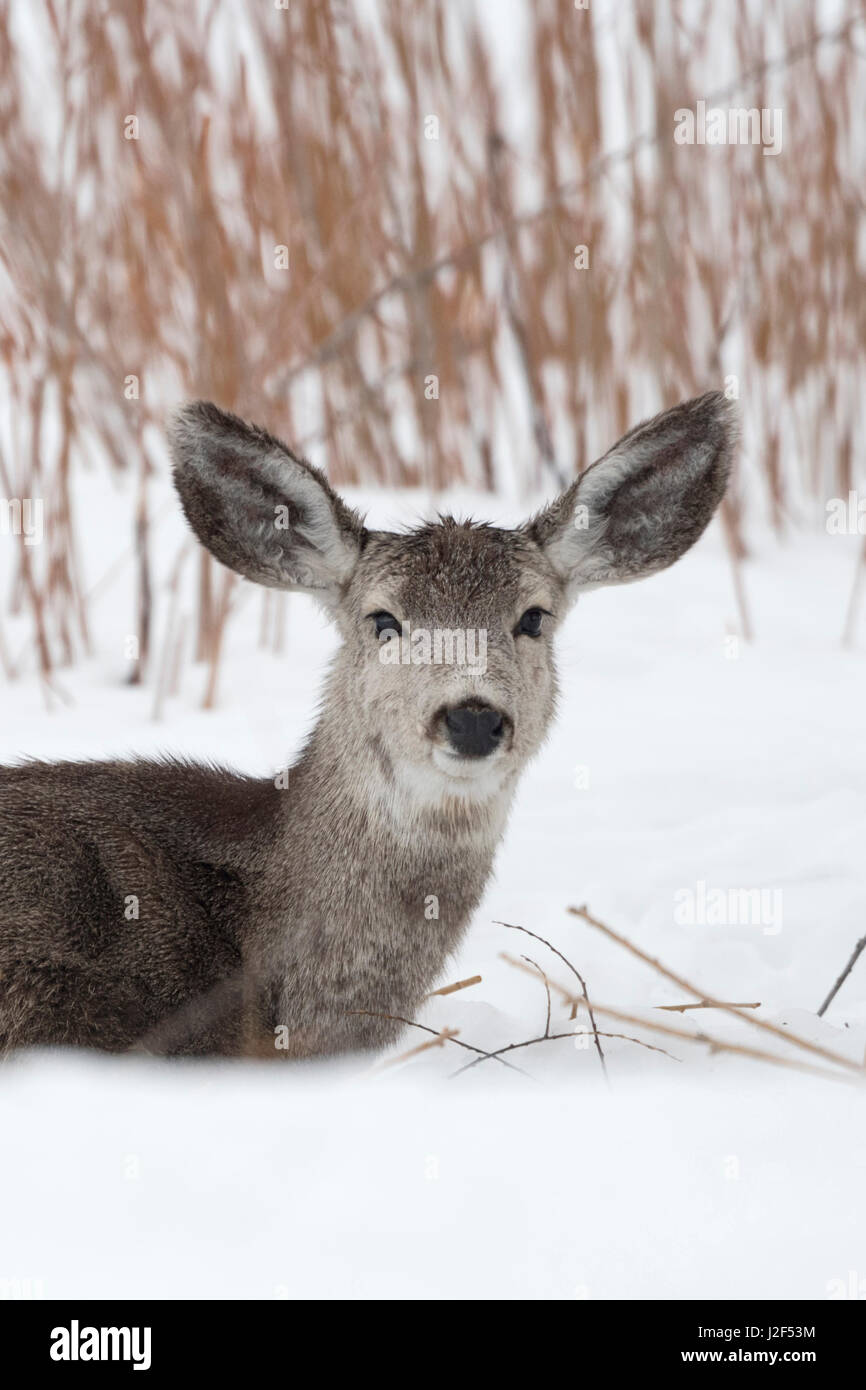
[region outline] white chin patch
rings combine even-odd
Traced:
[[[462,780],[473,781],[485,774],[496,761],[496,753],[484,758],[473,758],[465,757],[438,746],[434,746],[432,753],[432,759],[434,766],[449,776]]]
[[[429,780],[431,793],[438,791],[438,797],[455,796],[473,800],[484,800],[494,795],[501,789],[506,769],[506,761],[502,753],[494,753],[488,757],[475,759],[460,756],[440,747],[433,747],[431,760],[432,766],[431,770],[417,769],[420,777]]]

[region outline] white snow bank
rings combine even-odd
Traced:
[[[585,1298],[825,1298],[857,1271],[866,1276],[863,1113],[844,1089],[781,1075],[758,1084],[744,1070],[729,1084],[657,1077],[607,1093],[578,1074],[552,1087],[457,1082],[430,1087],[417,1075],[383,1079],[337,1077],[334,1067],[302,1075],[264,1066],[183,1066],[31,1058],[5,1069],[0,1082],[0,1278],[40,1280],[45,1297]]]

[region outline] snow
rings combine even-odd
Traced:
[[[431,1086],[419,1070],[396,1081],[350,1080],[330,1068],[295,1077],[239,1065],[159,1068],[138,1064],[27,1060],[8,1069],[3,1081],[3,1272],[43,1281],[45,1297],[270,1298],[530,1298],[827,1297],[828,1284],[863,1272],[862,1113],[843,1090],[782,1076],[764,1085],[719,1079],[711,1088],[688,1077],[616,1086],[611,1095],[588,1082],[586,1055],[560,1085]]]
[[[489,1060],[455,1077],[471,1055],[451,1042],[385,1068],[368,1057],[291,1068],[253,1064],[171,1064],[46,1053],[18,1056],[0,1070],[0,1293],[33,1281],[47,1297],[823,1298],[842,1285],[866,1290],[863,1091],[609,1023],[668,1049],[679,1061],[620,1040],[605,1041],[610,1086],[587,1039],[542,1042],[509,1056],[521,1074]],[[866,923],[866,749],[862,735],[866,632],[849,651],[839,641],[860,538],[817,534],[792,536],[783,544],[756,532],[744,575],[757,640],[741,641],[721,534],[715,527],[676,568],[645,583],[586,596],[570,616],[560,643],[561,709],[549,743],[525,777],[491,885],[444,983],[480,973],[480,985],[429,1003],[419,1020],[484,1050],[536,1037],[544,1029],[544,988],[500,959],[503,951],[531,956],[554,979],[571,982],[564,965],[542,945],[496,923],[517,923],[545,937],[577,965],[598,1003],[822,1065],[818,1059],[720,1014],[653,1014],[654,1005],[683,1002],[684,993],[565,909],[586,902],[597,916],[708,994],[761,1004],[761,1016],[860,1062],[866,1049],[866,957],[860,962],[821,1021],[815,1015]],[[80,504],[94,540],[84,564],[94,586],[117,555],[120,567],[93,595],[94,658],[58,676],[72,703],[46,711],[31,673],[5,690],[0,758],[103,756],[171,750],[272,774],[301,743],[314,715],[317,688],[334,639],[311,602],[290,598],[284,656],[258,649],[258,598],[251,590],[231,630],[217,711],[200,711],[205,670],[190,665],[160,724],[152,720],[153,689],[124,685],[132,570],[102,481],[83,479]],[[379,525],[444,506],[515,521],[512,504],[468,497],[378,495],[358,498]],[[704,901],[713,890],[761,890],[767,912],[750,922],[681,924],[676,904]],[[154,499],[158,575],[167,575],[182,532],[167,495]],[[567,1008],[553,999],[554,1031],[571,1031]],[[426,1036],[408,1031],[394,1057]]]

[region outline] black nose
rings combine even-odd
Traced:
[[[492,753],[501,741],[504,731],[504,720],[501,714],[489,706],[474,704],[468,704],[445,710],[445,721],[451,746],[464,756],[483,757]]]

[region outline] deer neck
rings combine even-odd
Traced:
[[[302,948],[306,977],[320,982],[303,997],[289,984],[281,1007],[287,1021],[302,1035],[317,1038],[317,1049],[384,1045],[397,1025],[371,1017],[363,1024],[351,1010],[371,1010],[378,1014],[412,1016],[447,964],[480,901],[506,821],[513,786],[479,803],[460,796],[443,796],[437,802],[417,794],[417,778],[401,776],[385,745],[340,705],[327,701],[300,761],[291,768],[285,795],[283,831],[275,855],[270,900],[291,909],[277,912],[276,926],[282,921],[284,978],[293,981]]]

